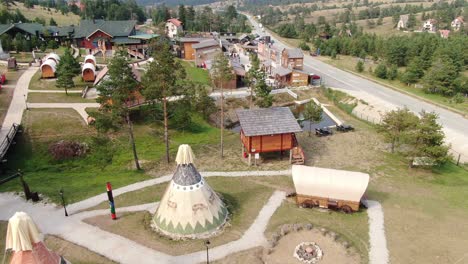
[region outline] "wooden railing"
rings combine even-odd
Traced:
[[[19,125],[15,123],[14,123],[8,132],[6,136],[0,144],[0,160],[2,160],[8,150],[10,146],[13,141],[16,134],[19,129]]]

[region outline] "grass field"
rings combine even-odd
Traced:
[[[247,178],[211,177],[206,179],[209,185],[217,192],[221,194],[227,205],[231,218],[229,224],[222,233],[218,236],[210,238],[211,247],[215,247],[240,238],[245,230],[250,226],[260,210],[266,202],[273,192],[272,188],[253,182]],[[203,240],[174,241],[160,236],[156,232],[152,231],[150,225],[152,217],[148,212],[138,212],[121,215],[118,221],[111,221],[107,215],[95,217],[85,220],[87,222],[100,227],[101,229],[118,234],[131,239],[151,248],[157,249],[166,253],[173,255],[180,255],[205,249],[204,248]],[[125,194],[125,196],[115,201],[117,206],[125,206],[135,204],[155,202],[159,200],[166,188],[168,183],[164,183],[159,185],[154,186],[130,193]],[[138,197],[137,201],[133,201],[132,197]]]
[[[59,11],[53,8],[49,11],[45,8],[35,4],[34,8],[26,8],[23,3],[19,2],[15,2],[9,9],[13,11],[17,9],[29,20],[33,20],[37,17],[45,20],[48,26],[51,17],[55,20],[59,26],[72,25],[78,25],[80,20],[79,16],[72,13],[71,12],[67,14],[63,14]]]
[[[187,79],[188,79],[198,84],[204,85],[207,86],[211,86],[211,81],[207,70],[202,69],[195,66],[193,62],[180,60],[180,61],[182,65],[185,69],[187,74]]]
[[[29,93],[28,96],[28,100],[27,98],[28,103],[94,103],[97,101],[93,99],[88,99],[82,98],[80,93],[70,93],[67,95],[64,93]]]
[[[29,85],[29,90],[57,90],[64,91],[64,89],[56,86],[56,79],[42,79],[41,71],[39,69],[34,76],[33,76]],[[83,82],[81,77],[80,75],[74,77],[74,82],[76,87],[69,89],[70,90],[82,90],[85,86],[90,85],[93,83],[89,83]]]

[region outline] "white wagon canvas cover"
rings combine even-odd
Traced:
[[[292,176],[297,195],[302,195],[326,198],[336,200],[341,200],[359,202],[364,194],[367,188],[369,180],[369,175],[365,173],[340,170],[305,166],[303,165],[292,165]]]

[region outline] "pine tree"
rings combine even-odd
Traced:
[[[108,78],[101,82],[97,87],[99,94],[98,102],[101,104],[100,112],[96,116],[96,126],[100,132],[107,132],[110,130],[117,130],[122,127],[121,123],[126,124],[129,136],[129,141],[132,147],[135,166],[137,170],[141,169],[137,153],[133,129],[133,124],[130,117],[130,110],[127,103],[134,100],[137,93],[139,85],[135,77],[126,57],[127,53],[120,49],[110,61],[108,65]]]
[[[409,85],[409,84],[416,83],[424,74],[422,63],[423,63],[421,59],[419,57],[415,57],[408,65],[405,72],[401,77],[401,81]]]
[[[186,11],[185,6],[181,4],[180,6],[179,4],[179,8],[178,13],[179,19],[183,24],[185,27],[186,23]]]
[[[50,26],[57,26],[57,24],[55,20],[51,17],[49,23]]]
[[[67,95],[68,95],[68,89],[76,86],[74,83],[73,78],[81,72],[80,65],[72,55],[70,49],[66,49],[57,66],[56,72],[58,77],[57,79],[56,86],[60,88],[64,88]]]
[[[364,70],[364,64],[362,60],[358,60],[357,64],[356,65],[356,70],[359,72],[363,72]]]
[[[457,89],[456,84],[454,81],[458,78],[459,74],[457,70],[456,66],[454,66],[452,60],[446,57],[442,57],[437,59],[433,64],[423,79],[424,90],[429,93],[437,93],[448,96],[454,95],[455,90]]]
[[[174,56],[170,51],[169,43],[161,41],[153,44],[153,56],[154,60],[149,65],[148,69],[142,79],[143,90],[143,94],[147,100],[154,102],[161,102],[163,107],[164,123],[164,137],[166,152],[166,160],[168,164],[170,162],[169,151],[169,133],[168,129],[169,125],[168,114],[168,97],[181,95],[183,91],[183,80],[185,79],[186,75],[184,67],[175,58]]]
[[[388,112],[383,116],[382,121],[378,128],[380,132],[384,135],[385,141],[391,143],[391,152],[393,153],[400,145],[408,140],[411,134],[411,130],[416,126],[419,120],[417,116],[411,112],[410,112],[408,108],[402,108],[404,109],[399,109]]]
[[[234,78],[231,67],[228,60],[228,59],[221,53],[216,56],[212,66],[211,73],[214,84],[216,86],[220,89],[221,97],[220,122],[221,120],[220,129],[221,133],[220,140],[220,148],[221,158],[223,158],[224,153],[224,97],[224,93],[223,88],[224,84],[228,82]]]
[[[419,157],[430,158],[434,165],[439,165],[443,164],[449,160],[450,156],[448,152],[449,147],[444,144],[445,136],[441,125],[437,123],[437,114],[433,112],[428,112],[422,111],[420,114],[420,119],[415,128],[412,134],[412,137],[410,141],[410,150],[409,155],[412,163],[413,159]]]

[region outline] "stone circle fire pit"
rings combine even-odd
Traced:
[[[303,242],[298,245],[295,248],[293,256],[299,260],[300,261],[307,264],[313,264],[318,263],[321,259],[323,255],[323,253],[319,246],[314,242]]]

